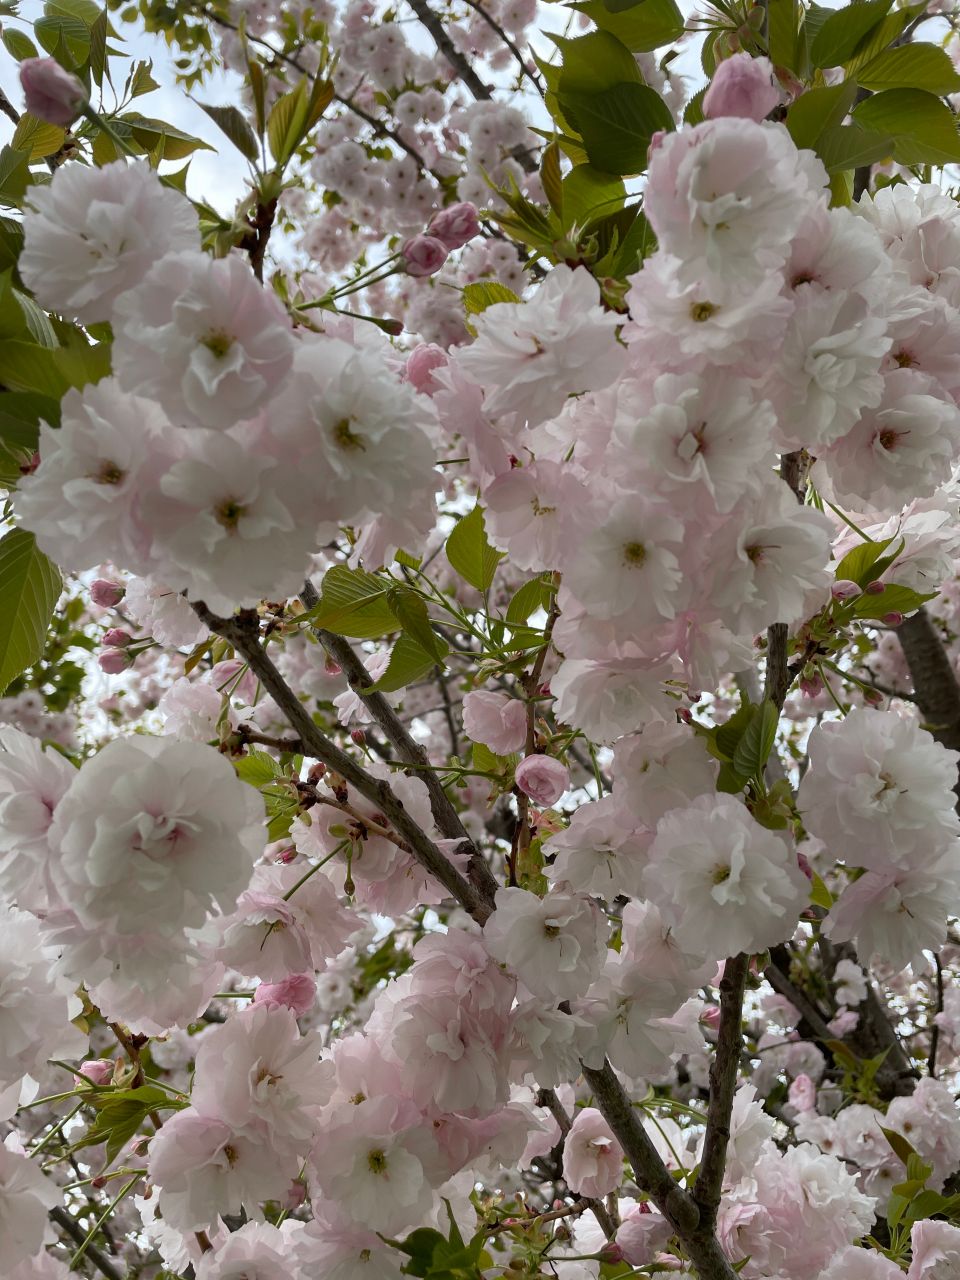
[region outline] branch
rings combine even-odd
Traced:
[[[917,702],[929,730],[937,741],[949,749],[960,751],[960,686],[943,643],[925,608],[921,607],[916,613],[904,620],[895,632],[909,667]],[[960,804],[960,779],[954,787]]]
[[[122,1274],[103,1252],[92,1244],[87,1244],[83,1254],[107,1280],[123,1280]],[[64,1209],[58,1206],[49,1211],[49,1218],[63,1230],[79,1245],[85,1241],[87,1234]]]
[[[439,51],[477,100],[489,100],[492,96],[491,89],[477,75],[466,56],[456,46],[443,25],[438,15],[433,12],[425,0],[407,0],[410,6],[433,39]]]
[[[601,1071],[583,1066],[583,1074],[593,1092],[597,1104],[631,1163],[638,1186],[647,1191],[679,1237],[701,1280],[736,1280],[736,1273],[720,1248],[711,1224],[702,1223],[699,1209],[693,1198],[676,1183],[666,1168],[609,1063],[605,1062]]]
[[[371,776],[322,732],[273,663],[260,642],[259,617],[248,609],[229,619],[217,617],[201,602],[194,602],[193,609],[209,629],[228,641],[245,659],[268,693],[272,696],[303,744],[305,751],[338,773],[366,799],[377,807],[397,833],[407,841],[416,860],[482,924],[491,913],[492,905],[455,867],[408,813],[388,782]]]
[[[504,29],[487,11],[479,0],[463,0],[472,9],[492,28],[512,54],[519,67],[521,74],[531,82],[540,96],[545,96],[539,76],[532,72],[516,43],[509,36]]]
[[[434,820],[444,838],[458,841],[458,852],[468,855],[468,879],[486,906],[488,915],[493,905],[497,884],[482,854],[468,834],[438,775],[431,767],[427,752],[411,735],[394,709],[381,693],[369,690],[374,681],[349,642],[344,638],[321,628],[315,628],[315,633],[326,651],[340,666],[352,690],[361,700],[402,762],[416,767],[428,790]],[[308,610],[319,603],[320,598],[312,583],[307,582],[301,593],[301,601]]]
[[[699,1171],[693,1191],[693,1197],[699,1211],[701,1229],[713,1229],[718,1211],[730,1132],[730,1120],[743,1046],[742,1023],[744,994],[750,959],[745,953],[727,960],[719,986],[720,998],[720,1022],[717,1045],[710,1071],[710,1092],[705,1139]]]
[[[937,1057],[940,1035],[940,1025],[933,1020],[928,1063],[928,1074],[932,1077],[936,1077],[937,1069]],[[942,1013],[944,1008],[944,981],[942,961],[939,952],[934,955],[936,970],[936,988],[937,992],[936,1013]]]

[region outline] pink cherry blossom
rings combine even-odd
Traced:
[[[20,79],[24,92],[26,108],[33,115],[53,125],[66,126],[74,120],[87,100],[87,93],[78,78],[66,70],[53,57],[43,58],[28,58],[20,63]]]
[[[474,741],[484,744],[497,754],[505,756],[522,749],[526,740],[527,728],[527,709],[523,702],[493,691],[475,690],[465,695],[463,703],[464,732]]]
[[[711,83],[703,99],[703,113],[709,119],[726,116],[743,117],[760,123],[780,102],[780,94],[773,82],[773,70],[769,59],[762,57],[755,58],[745,53],[739,53],[719,63]]]

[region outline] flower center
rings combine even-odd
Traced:
[[[222,331],[212,331],[200,339],[201,345],[205,347],[218,359],[224,358],[232,348],[234,341],[233,337]]]
[[[631,567],[637,568],[642,566],[645,562],[647,555],[646,549],[643,543],[636,541],[632,541],[625,544],[623,548],[623,559],[625,564]]]
[[[333,428],[333,435],[335,443],[343,449],[353,451],[357,450],[365,451],[365,445],[362,439],[351,430],[352,418],[343,418],[336,423]]]
[[[382,1175],[386,1172],[387,1164],[387,1160],[385,1154],[382,1150],[378,1149],[368,1153],[368,1165],[371,1171],[378,1175]]]
[[[244,514],[245,510],[244,506],[234,499],[226,499],[216,509],[214,513],[215,518],[220,525],[229,531],[235,531],[241,518]]]
[[[104,461],[101,465],[100,469],[93,478],[96,483],[106,485],[118,485],[125,477],[125,473],[118,465],[111,461]]]
[[[708,301],[694,303],[691,307],[690,314],[692,320],[697,323],[704,322],[710,318],[717,310],[716,306]]]

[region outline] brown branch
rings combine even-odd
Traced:
[[[0,89],[0,111],[5,115],[17,126],[21,118],[21,114],[10,101],[4,92]]]
[[[605,1062],[601,1071],[583,1066],[583,1074],[603,1115],[631,1163],[638,1186],[647,1191],[679,1237],[701,1280],[736,1280],[736,1273],[722,1251],[711,1225],[701,1223],[700,1211],[693,1198],[676,1183],[664,1164],[609,1063]]]
[[[944,645],[928,613],[922,606],[915,614],[904,619],[896,633],[909,668],[916,698],[927,727],[936,740],[949,749],[960,751],[960,686]],[[954,788],[960,805],[960,779]]]
[[[539,76],[531,70],[518,47],[504,29],[491,15],[478,0],[463,0],[466,4],[484,20],[499,37],[513,56],[519,67],[521,74],[531,82],[540,96],[544,97],[544,91]]]
[[[315,628],[315,633],[326,651],[341,668],[351,689],[361,700],[402,763],[416,767],[428,790],[434,820],[442,837],[458,841],[458,852],[468,856],[468,879],[490,913],[498,886],[481,852],[469,836],[437,773],[433,770],[426,750],[411,735],[394,709],[380,692],[369,692],[374,681],[348,640],[320,628]],[[304,585],[300,598],[307,609],[315,607],[321,599],[311,582]]]
[[[407,0],[410,6],[433,39],[438,50],[477,100],[488,100],[492,98],[491,88],[483,82],[474,70],[466,56],[456,46],[444,27],[440,18],[430,7],[426,0]]]
[[[77,1245],[82,1245],[87,1237],[87,1232],[61,1207],[57,1206],[50,1210],[48,1215],[53,1222],[69,1235]],[[123,1275],[104,1253],[93,1244],[88,1244],[84,1251],[84,1257],[90,1261],[107,1280],[123,1280]]]
[[[375,805],[398,834],[408,842],[413,855],[428,872],[482,924],[491,913],[493,904],[474,885],[463,876],[409,814],[387,781],[374,778],[323,733],[281,675],[260,642],[258,615],[248,609],[227,620],[216,616],[200,601],[192,607],[208,628],[228,641],[245,659],[266,690],[274,699],[310,755],[338,773],[366,799]]]
[[[710,1090],[705,1138],[699,1172],[693,1190],[693,1198],[700,1212],[700,1230],[713,1230],[719,1206],[730,1131],[730,1120],[743,1046],[742,1023],[744,994],[750,959],[745,953],[727,960],[719,986],[720,1000],[720,1021],[717,1044],[709,1075]]]
[[[937,1057],[940,1035],[940,1025],[933,1020],[928,1063],[928,1074],[932,1077],[936,1077],[937,1063]],[[935,953],[937,1002],[936,1007],[936,1014],[942,1013],[944,1008],[944,982],[942,961],[939,953]]]

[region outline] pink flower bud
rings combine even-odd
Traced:
[[[719,1030],[720,1020],[720,1009],[716,1006],[707,1006],[700,1015],[699,1021],[702,1025],[715,1032]]]
[[[102,637],[102,643],[109,647],[124,647],[132,643],[134,638],[131,634],[121,628],[114,627],[107,630]]]
[[[788,1092],[788,1100],[791,1106],[799,1113],[806,1113],[815,1110],[816,1100],[816,1088],[812,1079],[807,1074],[800,1074],[791,1082]]]
[[[463,720],[465,733],[472,741],[481,743],[498,755],[505,756],[522,749],[526,740],[527,724],[527,713],[525,704],[502,693],[487,690],[476,690],[465,695],[463,703]]]
[[[567,768],[558,760],[542,754],[535,754],[526,757],[517,767],[515,775],[516,785],[538,805],[549,806],[558,801],[569,786],[569,774]]]
[[[712,83],[703,98],[703,111],[706,118],[714,119],[722,116],[748,118],[760,123],[780,101],[780,93],[773,83],[773,73],[770,61],[766,57],[754,58],[742,52],[718,64]]]
[[[113,1077],[114,1061],[106,1059],[90,1060],[82,1063],[75,1077],[79,1085],[85,1079],[98,1086],[108,1085]]]
[[[123,598],[125,594],[125,588],[118,582],[106,579],[96,579],[91,586],[90,591],[91,600],[97,605],[104,608],[111,608],[117,605]]]
[[[322,779],[326,771],[326,765],[320,761],[311,766],[308,774],[307,779],[310,784],[315,785]]]
[[[20,81],[24,92],[26,108],[29,113],[50,124],[65,127],[74,120],[87,100],[87,93],[78,78],[66,70],[52,57],[26,59],[20,65]]]
[[[823,692],[825,686],[819,674],[815,672],[811,675],[802,674],[799,684],[800,689],[804,696],[812,698],[817,696]]]
[[[895,628],[900,626],[904,619],[903,614],[897,611],[892,611],[883,615],[881,621],[888,626]]]
[[[859,1015],[857,1011],[841,1007],[831,1021],[827,1024],[830,1031],[837,1037],[843,1037],[855,1029],[859,1021]]]
[[[290,1212],[298,1208],[305,1202],[306,1196],[306,1188],[302,1182],[295,1181],[290,1184],[280,1203],[285,1211]]]
[[[432,275],[441,269],[448,256],[448,248],[442,241],[433,236],[420,234],[403,243],[401,253],[404,269],[410,276],[421,277]]]
[[[882,593],[885,589],[886,584],[881,580],[874,580],[868,584],[864,589],[866,593],[877,595]]]
[[[480,226],[477,208],[470,202],[459,202],[441,210],[431,219],[428,229],[429,235],[437,238],[450,250],[460,248],[480,233]]]
[[[316,996],[316,982],[311,974],[302,973],[289,976],[278,983],[270,984],[262,983],[257,987],[254,998],[254,1003],[264,1003],[274,1006],[283,1006],[291,1009],[299,1016],[307,1013],[313,1008]]]
[[[601,1248],[599,1256],[601,1261],[612,1264],[624,1261],[625,1257],[623,1249],[614,1241],[607,1241]]]
[[[355,744],[362,746],[366,744],[366,738],[365,731],[360,728],[350,731],[350,737]]]
[[[845,601],[856,597],[860,595],[862,590],[858,584],[850,580],[838,580],[834,584],[831,590],[832,598],[838,601]]]
[[[448,361],[446,353],[436,344],[420,344],[411,353],[407,360],[404,372],[405,379],[419,392],[431,395],[440,388],[440,384],[432,377],[433,370],[447,365]]]
[[[877,690],[869,688],[863,688],[861,691],[865,703],[870,706],[875,707],[882,707],[884,704],[884,696]]]
[[[111,648],[103,651],[99,656],[98,663],[101,670],[108,674],[118,674],[126,670],[133,665],[134,658],[125,648]]]

